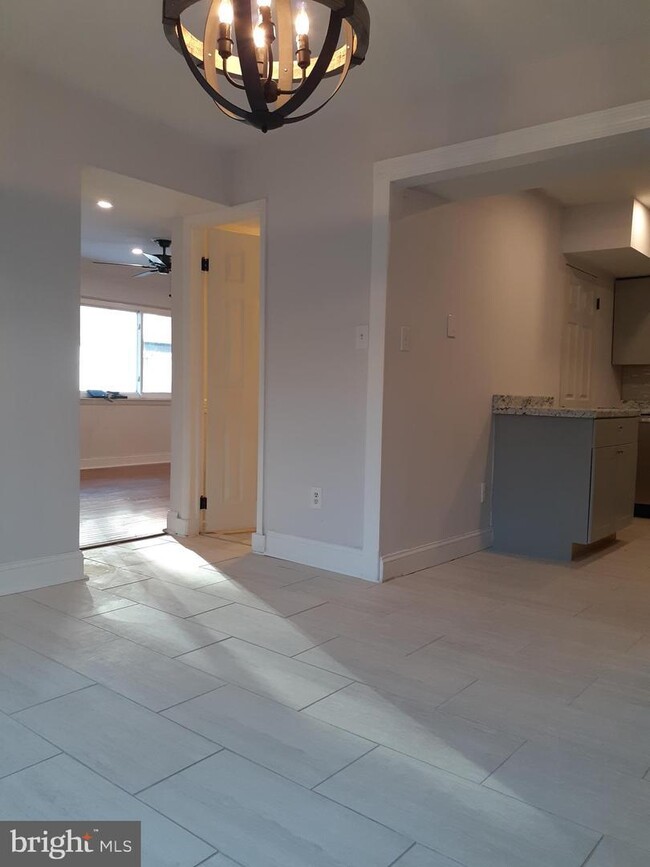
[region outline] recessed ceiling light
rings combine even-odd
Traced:
[[[97,202],[97,206],[102,209],[108,210],[113,208],[113,205],[110,201],[106,200],[100,200],[98,201]]]
[[[132,249],[132,254],[135,255],[141,255],[143,254],[143,250],[141,248],[137,247]]]

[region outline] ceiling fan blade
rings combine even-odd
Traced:
[[[131,267],[140,268],[147,267],[142,265],[134,263],[119,263],[111,262],[97,261],[93,260],[93,264],[110,265],[120,267]]]
[[[151,254],[145,253],[143,255],[148,259],[151,264],[159,265],[163,265],[165,264],[159,256]]]
[[[134,278],[138,278],[151,275],[157,273],[155,270],[151,270],[147,268],[145,267],[147,266],[143,266],[142,265],[143,269],[140,274],[134,275],[133,276]]]

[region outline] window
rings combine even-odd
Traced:
[[[116,391],[140,396],[171,393],[171,319],[169,315],[82,305],[80,311],[80,390],[84,392],[89,389]]]

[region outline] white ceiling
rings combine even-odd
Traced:
[[[82,221],[81,254],[83,258],[119,263],[133,263],[146,264],[145,258],[131,255],[131,249],[138,247],[149,253],[159,252],[159,248],[152,242],[153,238],[171,238],[172,224],[177,217],[211,212],[220,207],[212,202],[110,172],[96,169],[85,169],[82,180]],[[110,210],[102,210],[97,205],[97,201],[103,199],[110,201],[115,206]]]
[[[345,119],[352,106],[371,130],[387,123],[386,108],[406,98],[426,105],[431,93],[461,80],[495,75],[519,65],[596,45],[636,38],[650,27],[650,2],[644,0],[489,0],[367,0],[372,19],[370,52],[366,64],[352,73],[344,91],[327,109],[328,120]],[[2,26],[0,30],[0,54],[25,64],[42,75],[57,79],[145,116],[226,146],[250,142],[259,133],[223,118],[193,80],[182,59],[168,44],[161,29],[161,0],[16,0],[2,3]]]

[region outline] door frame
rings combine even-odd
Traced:
[[[266,201],[260,200],[238,206],[223,206],[207,213],[178,218],[172,233],[174,245],[174,268],[172,272],[172,324],[173,334],[171,428],[171,486],[167,530],[177,536],[194,536],[200,532],[201,519],[199,499],[202,493],[203,465],[202,439],[204,358],[203,343],[204,316],[201,236],[206,229],[258,218],[260,226],[259,357],[258,434],[256,532],[253,537],[253,549],[263,554],[264,525],[265,394],[266,252]]]
[[[561,156],[580,153],[581,147],[599,141],[650,129],[650,99],[603,110],[376,162],[373,168],[373,190],[368,373],[367,381],[363,545],[360,564],[351,549],[346,564],[348,573],[374,581],[382,581],[409,571],[427,568],[481,549],[491,544],[485,533],[471,533],[466,536],[433,542],[420,548],[383,556],[381,546],[382,443],[384,376],[391,208],[391,195],[412,186],[551,160]]]

